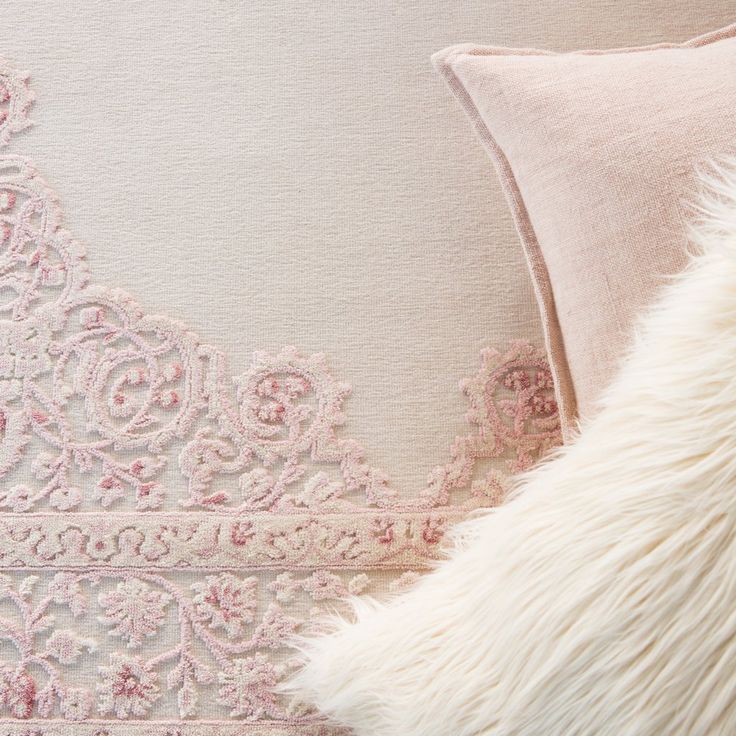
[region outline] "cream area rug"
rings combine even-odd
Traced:
[[[483,351],[478,372],[460,385],[469,403],[467,434],[456,438],[446,462],[431,471],[425,490],[412,499],[401,495],[344,430],[350,386],[332,376],[326,357],[287,346],[275,354],[256,351],[246,373],[231,377],[225,356],[171,317],[143,313],[131,296],[97,280],[86,264],[84,247],[64,228],[61,205],[34,164],[19,154],[33,98],[26,75],[0,64],[0,144],[13,148],[0,156],[0,717],[2,736],[322,736],[331,732],[318,715],[276,694],[275,689],[300,663],[286,642],[327,609],[336,609],[351,594],[381,595],[410,586],[438,555],[446,530],[473,509],[499,503],[511,478],[560,441],[551,381],[543,352],[522,341]]]

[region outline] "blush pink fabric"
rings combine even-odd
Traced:
[[[468,113],[495,164],[511,206],[533,278],[543,318],[565,433],[568,438],[578,418],[593,415],[598,392],[612,377],[628,342],[634,316],[652,299],[666,275],[675,273],[685,264],[687,211],[697,192],[697,169],[713,158],[736,151],[736,24],[684,43],[564,54],[528,49],[511,49],[462,44],[438,52],[432,59]]]

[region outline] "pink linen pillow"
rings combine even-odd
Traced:
[[[634,316],[651,301],[667,275],[678,272],[686,262],[686,219],[689,202],[696,199],[697,167],[717,155],[736,151],[736,28],[736,24],[681,44],[660,44],[637,48],[565,53],[461,44],[436,53],[432,59],[472,120],[499,173],[527,257],[542,314],[565,435],[568,439],[578,418],[593,415],[598,395],[614,374],[627,345]]]

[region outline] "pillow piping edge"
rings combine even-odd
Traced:
[[[563,438],[566,443],[575,434],[576,399],[549,276],[544,258],[509,161],[485,124],[477,107],[452,67],[452,59],[477,47],[473,44],[460,44],[438,51],[431,56],[431,61],[465,111],[494,165],[517,230],[530,274],[541,316],[546,350],[550,357],[550,368],[554,382]]]

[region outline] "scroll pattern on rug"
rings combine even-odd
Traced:
[[[469,402],[469,434],[455,438],[448,462],[433,469],[419,494],[398,493],[386,473],[371,465],[359,445],[341,434],[349,386],[332,378],[325,355],[308,355],[289,345],[274,355],[256,351],[246,373],[231,379],[224,356],[174,319],[144,313],[127,294],[92,282],[82,246],[64,229],[58,199],[24,157],[3,154],[0,165],[0,736],[245,736],[249,734],[323,736],[334,733],[314,715],[274,695],[274,685],[299,663],[284,643],[306,623],[353,594],[379,594],[408,587],[439,554],[446,529],[474,508],[501,503],[514,473],[525,470],[561,439],[551,378],[543,352],[520,340],[503,351],[484,349],[479,371],[459,386]],[[27,115],[33,98],[25,76],[0,63],[0,146],[30,124]]]

